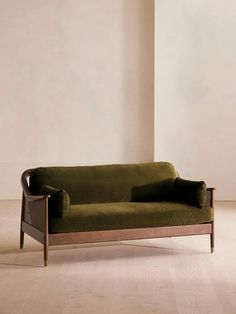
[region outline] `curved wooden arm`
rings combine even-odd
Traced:
[[[49,195],[34,195],[29,189],[28,182],[27,184],[27,179],[30,175],[34,169],[28,169],[22,174],[21,179],[21,183],[23,190],[24,195],[27,200],[30,201],[35,201],[44,199],[49,197]]]
[[[48,252],[48,195],[35,195],[30,191],[27,179],[30,175],[34,169],[28,169],[22,174],[21,178],[21,182],[23,190],[22,205],[21,217],[20,230],[20,247],[23,248],[24,240],[24,233],[26,233],[44,245],[44,265],[47,266]]]

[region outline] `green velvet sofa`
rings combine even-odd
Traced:
[[[204,181],[192,181],[181,179],[173,165],[167,162],[154,162],[152,163],[67,167],[43,167],[27,170],[22,174],[21,181],[23,189],[20,238],[20,247],[23,248],[24,238],[24,232],[44,245],[44,266],[48,265],[48,245],[84,243],[89,242],[125,240],[175,236],[210,234],[211,251],[213,252],[214,240],[213,188],[206,188]]]

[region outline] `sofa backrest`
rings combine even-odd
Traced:
[[[70,197],[70,201],[71,205],[76,204],[97,203],[138,201],[148,201],[165,200],[168,196],[174,180],[177,175],[176,171],[173,165],[167,162],[155,162],[151,163],[127,164],[88,166],[64,167],[42,167],[34,169],[30,177],[30,188],[33,194],[38,194],[43,185],[48,185],[54,188],[66,190]]]

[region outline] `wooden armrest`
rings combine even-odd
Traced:
[[[31,192],[28,185],[27,179],[30,175],[32,173],[33,169],[29,169],[24,172],[21,177],[21,182],[23,190],[22,207],[22,218],[21,220],[29,224],[42,231],[45,230],[45,219],[48,215],[48,201],[49,195],[36,195]]]
[[[21,183],[23,190],[23,191],[25,198],[31,199],[29,198],[31,198],[35,200],[35,196],[37,195],[33,195],[29,189],[29,187],[27,181],[27,177],[29,177],[31,172],[33,171],[33,169],[29,169],[27,170],[22,174],[21,179]]]
[[[207,187],[207,203],[210,207],[214,208],[214,191],[217,190],[213,187],[209,187],[208,189]]]
[[[45,199],[51,197],[48,195],[34,195],[29,189],[29,187],[27,181],[27,176],[28,178],[33,170],[34,169],[28,169],[22,174],[21,178],[21,182],[23,190],[24,195],[26,200],[29,201],[36,201]]]

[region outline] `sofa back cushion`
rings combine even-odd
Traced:
[[[69,195],[71,205],[76,204],[123,202],[132,201],[136,202],[143,201],[150,201],[167,200],[174,181],[177,175],[173,165],[167,162],[155,162],[153,163],[127,164],[88,166],[64,167],[42,167],[34,169],[30,177],[30,188],[33,194],[38,194],[43,185],[48,185],[56,189],[65,190]]]

